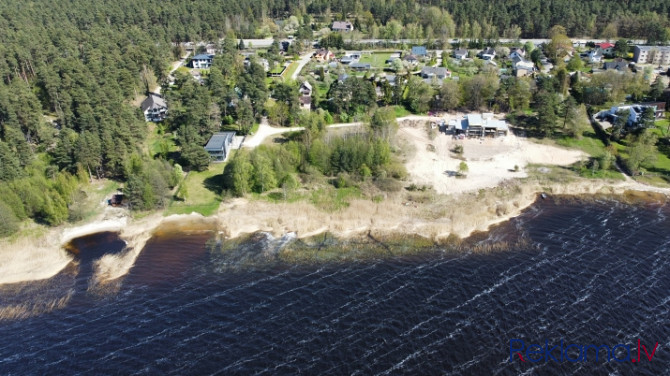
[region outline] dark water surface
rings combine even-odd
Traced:
[[[88,288],[92,261],[105,252],[117,252],[124,246],[110,233],[78,240],[80,264],[45,282],[0,287],[0,308],[30,306],[34,314],[0,321],[0,375],[92,375],[105,374],[248,375],[406,374],[415,375],[633,375],[670,375],[670,207],[655,205],[631,206],[607,200],[595,202],[545,200],[537,203],[519,217],[470,242],[511,242],[523,237],[530,241],[507,251],[484,254],[429,251],[411,256],[343,263],[317,263],[299,266],[274,263],[233,268],[225,257],[209,251],[205,245],[212,233],[164,234],[150,241],[132,270],[114,290],[93,292]],[[607,361],[603,352],[598,363],[590,354],[587,362],[509,361],[509,345],[512,338],[523,339],[527,345],[550,343],[550,347],[561,344],[629,345],[636,360],[638,338],[650,352],[659,341],[653,360],[647,360],[643,352],[640,363]],[[40,301],[59,300],[59,304],[45,307]],[[617,356],[625,358],[620,347]]]

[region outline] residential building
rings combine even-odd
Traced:
[[[496,54],[495,49],[491,47],[488,47],[479,53],[479,57],[483,59],[484,60],[492,60],[495,58]]]
[[[205,150],[209,153],[211,160],[215,162],[220,162],[225,161],[230,152],[232,148],[232,142],[236,132],[218,132],[213,135],[205,146]]]
[[[311,96],[306,96],[304,95],[299,97],[300,105],[301,109],[309,111],[311,111],[311,106],[312,100]]]
[[[354,30],[354,27],[352,23],[347,21],[334,21],[331,28],[332,31],[338,31],[349,32]]]
[[[603,65],[603,69],[606,70],[615,70],[620,72],[624,72],[628,71],[628,62],[622,59],[617,59],[611,62],[605,62]]]
[[[403,62],[404,62],[411,65],[417,65],[418,63],[419,62],[417,57],[411,54],[407,54],[409,55],[406,55],[402,58]]]
[[[349,65],[349,66],[352,70],[359,71],[367,71],[371,69],[371,64],[367,63],[361,63],[357,62]]]
[[[191,68],[204,69],[202,68],[207,69],[211,67],[214,56],[213,54],[198,54],[200,55],[195,55],[191,60]]]
[[[439,80],[443,80],[451,76],[451,72],[447,69],[443,67],[423,67],[420,74],[422,78],[426,79],[430,79],[435,78]]]
[[[463,60],[467,58],[468,54],[468,53],[467,49],[455,49],[453,53],[454,58],[455,58],[458,60]]]
[[[602,52],[598,49],[594,49],[594,50],[589,51],[587,55],[590,63],[600,63],[604,57]]]
[[[614,50],[615,44],[614,44],[607,42],[602,42],[604,43],[599,43],[595,44],[596,48],[600,50],[600,52],[604,55],[612,55],[614,54]]]
[[[305,81],[300,85],[299,90],[300,94],[304,96],[311,96],[313,91],[312,85],[307,81]]]
[[[164,120],[167,116],[167,105],[165,101],[161,96],[156,94],[150,93],[148,97],[142,102],[140,107],[144,114],[146,121],[159,122]]]
[[[522,48],[518,47],[514,47],[510,50],[510,54],[508,56],[509,59],[521,58],[521,59],[525,58],[526,54],[526,51]]]
[[[670,65],[670,46],[635,46],[634,51],[633,62],[640,64],[647,64]]]
[[[413,46],[411,50],[411,54],[415,56],[420,58],[422,57],[426,57],[427,55],[427,50],[425,46]]]
[[[456,134],[464,134],[468,136],[482,137],[487,136],[506,136],[509,131],[509,127],[506,121],[495,119],[492,113],[486,113],[482,114],[469,114],[460,120],[450,120],[447,128]]]
[[[321,49],[317,51],[316,51],[314,55],[313,56],[314,59],[318,61],[327,62],[334,58],[335,54],[331,51],[327,49]]]
[[[353,63],[355,63],[359,61],[359,59],[352,56],[342,56],[344,57],[340,58],[340,63],[344,65],[349,65]]]

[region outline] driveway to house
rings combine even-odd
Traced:
[[[304,67],[304,66],[308,64],[314,52],[310,50],[308,53],[303,54],[300,58],[297,69],[294,72],[291,76],[290,79],[295,81],[301,72]]]
[[[186,55],[179,60],[175,62],[172,63],[171,68],[169,72],[168,77],[169,80],[173,79],[172,75],[186,60],[190,55],[190,52],[187,52]],[[160,95],[162,87],[159,85],[153,90],[156,94]]]
[[[253,135],[246,138],[241,146],[249,148],[254,148],[263,143],[264,140],[268,137],[284,133],[304,130],[304,127],[281,128],[277,127],[273,127],[269,125],[267,118],[263,118],[256,133]],[[437,116],[411,115],[408,116],[397,118],[398,122],[409,120],[420,121],[438,121],[444,118]],[[327,128],[337,128],[356,127],[364,125],[364,122],[354,122],[350,123],[338,123],[327,126]]]
[[[247,137],[244,141],[241,146],[249,148],[254,148],[260,145],[267,137],[284,133],[288,132],[299,131],[304,130],[304,127],[280,128],[273,127],[268,124],[267,118],[263,118],[260,123],[258,129],[254,135]]]

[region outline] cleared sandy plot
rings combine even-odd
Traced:
[[[448,135],[438,132],[436,137],[432,140],[428,137],[424,121],[407,121],[400,124],[398,136],[406,141],[416,149],[415,154],[407,158],[405,164],[413,182],[432,186],[439,193],[459,193],[497,186],[501,182],[507,179],[526,177],[525,166],[530,163],[539,164],[568,165],[580,160],[584,156],[581,151],[569,150],[547,145],[536,144],[524,138],[517,137],[511,134],[505,137],[493,138],[457,140]],[[469,170],[466,178],[456,178],[455,175],[462,160],[451,151],[458,144],[463,145],[464,151],[462,158],[467,163]],[[519,167],[519,172],[514,171],[515,164]]]

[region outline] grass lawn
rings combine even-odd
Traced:
[[[349,206],[349,199],[362,197],[360,189],[355,187],[343,188],[332,188],[322,188],[312,192],[310,200],[315,206],[324,210],[332,212],[345,208]]]
[[[172,133],[160,133],[161,125],[154,123],[149,123],[148,127],[149,131],[147,138],[146,144],[147,148],[145,149],[152,157],[158,154],[174,152],[178,150],[175,142]]]
[[[377,53],[365,54],[361,56],[360,63],[370,63],[373,68],[382,69],[386,66],[386,61],[390,58],[391,54],[390,52],[381,52]]]
[[[172,200],[165,212],[164,215],[179,214],[188,214],[195,212],[208,216],[213,214],[217,211],[222,199],[221,192],[223,180],[223,169],[226,164],[220,163],[211,163],[207,171],[199,172],[191,171],[181,184],[185,184],[187,189],[187,197],[184,201]]]
[[[285,80],[290,80],[292,76],[297,69],[299,65],[300,64],[296,61],[295,61],[291,63],[284,72],[282,76],[284,79]]]
[[[395,106],[390,106],[393,108],[396,118],[403,117],[411,115],[411,112],[407,110],[404,106],[400,105],[393,105]]]
[[[570,137],[565,137],[557,140],[557,143],[562,146],[579,149],[582,150],[588,154],[593,157],[600,157],[604,155],[605,150],[605,146],[603,142],[592,132],[586,132],[581,139],[577,139]]]

